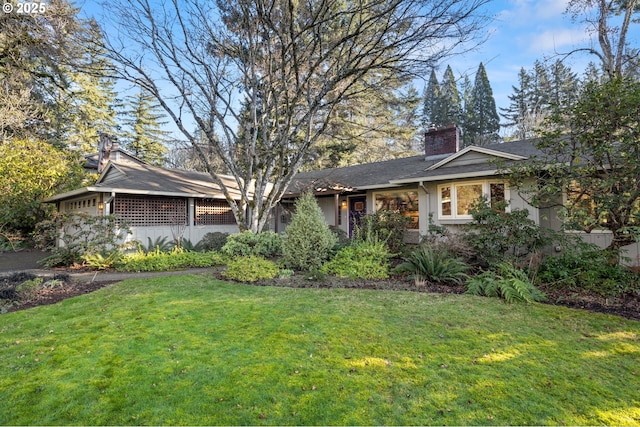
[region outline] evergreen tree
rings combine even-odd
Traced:
[[[128,97],[128,108],[124,122],[128,127],[126,134],[125,148],[134,155],[154,165],[163,165],[167,149],[165,144],[168,140],[169,133],[161,128],[168,122],[163,120],[165,116],[161,111],[154,97],[147,92],[141,89],[136,95]]]
[[[423,121],[423,128],[427,129],[433,126],[437,126],[436,119],[437,121],[437,106],[440,94],[440,89],[438,80],[434,69],[432,69],[428,83],[424,90],[423,99],[423,107],[422,111]]]
[[[97,151],[99,135],[103,133],[117,135],[116,112],[118,107],[117,94],[114,88],[115,79],[108,77],[113,67],[111,63],[104,55],[104,51],[100,46],[101,35],[96,22],[91,20],[90,24],[89,40],[84,48],[85,52],[82,70],[71,73],[72,85],[72,105],[69,109],[70,113],[69,125],[67,126],[66,139],[68,145],[77,149],[83,153],[93,153]]]
[[[527,119],[531,111],[530,107],[532,87],[531,75],[522,67],[518,75],[518,87],[512,86],[513,94],[509,96],[510,103],[507,108],[501,108],[501,115],[507,121],[502,126],[514,129],[512,136],[518,140],[525,139],[531,136],[532,129],[530,129],[530,124]]]
[[[460,93],[452,70],[450,66],[447,66],[440,88],[439,94],[437,97],[436,106],[433,123],[437,126],[447,126],[453,124],[459,124],[461,120],[462,112]]]
[[[482,146],[499,141],[498,131],[500,127],[499,119],[493,94],[484,65],[480,63],[470,95],[469,104],[465,106],[465,119],[463,139],[464,145],[477,145]]]
[[[331,121],[329,127],[312,153],[304,169],[314,169],[367,163],[409,156],[416,153],[414,148],[420,126],[417,110],[421,101],[414,88],[396,80],[389,79],[388,85],[377,92],[368,94],[344,103],[334,111],[335,119]]]

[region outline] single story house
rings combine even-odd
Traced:
[[[507,209],[527,209],[532,220],[541,227],[560,231],[562,223],[557,207],[537,208],[530,205],[516,190],[509,188],[507,181],[498,170],[497,161],[506,166],[515,162],[525,161],[532,156],[542,154],[530,140],[499,143],[481,147],[471,146],[460,149],[460,140],[457,127],[453,125],[429,130],[425,136],[425,154],[411,157],[345,167],[307,172],[297,174],[282,201],[280,210],[276,216],[276,230],[284,229],[290,217],[288,208],[302,191],[313,191],[329,225],[336,227],[351,235],[361,215],[383,209],[396,209],[412,220],[411,228],[404,237],[406,241],[416,243],[428,232],[429,222],[454,230],[471,221],[470,208],[473,202],[482,196],[492,203],[504,201],[508,202]],[[611,232],[594,232],[588,233],[577,232],[583,240],[605,248],[611,241]],[[633,265],[640,265],[640,242],[624,248]]]
[[[540,153],[532,142],[527,140],[494,144],[482,147],[471,146],[461,149],[458,128],[454,125],[430,130],[425,135],[425,154],[411,157],[345,167],[298,173],[274,213],[269,227],[278,233],[284,231],[290,219],[294,202],[302,192],[312,190],[316,196],[327,223],[351,235],[361,216],[382,209],[397,210],[412,220],[405,240],[415,244],[427,233],[430,221],[437,225],[455,229],[472,220],[469,210],[473,202],[483,195],[492,203],[506,201],[509,209],[527,209],[532,220],[541,227],[559,230],[562,224],[555,207],[540,209],[528,204],[515,190],[510,188],[498,169],[496,159],[507,165],[511,162],[520,162]],[[97,163],[106,165],[95,185],[47,198],[46,202],[55,203],[60,212],[84,212],[93,215],[116,214],[130,224],[133,233],[130,238],[144,242],[162,237],[172,240],[181,237],[196,243],[208,232],[216,231],[234,233],[239,231],[231,210],[222,192],[206,173],[164,168],[149,165],[134,156],[127,155],[113,143]],[[612,241],[609,232],[579,233],[585,241],[605,247]],[[640,243],[625,247],[626,255],[634,265],[640,265]],[[233,177],[224,177],[230,189],[236,187]]]
[[[55,203],[59,213],[86,213],[92,215],[101,215],[115,214],[128,223],[132,231],[129,240],[136,240],[146,243],[148,238],[154,240],[165,237],[169,240],[180,238],[187,239],[194,243],[200,241],[206,233],[214,231],[233,233],[240,231],[227,201],[220,188],[212,182],[211,177],[206,173],[174,169],[169,169],[153,166],[130,156],[124,156],[109,161],[95,184],[48,198],[44,202]],[[231,177],[222,176],[229,189],[236,187],[235,180]],[[239,199],[239,192],[234,196]]]

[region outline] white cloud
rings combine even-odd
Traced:
[[[561,28],[559,29],[547,30],[537,34],[532,34],[529,47],[532,52],[539,53],[549,53],[558,52],[564,49],[578,46],[582,46],[588,43],[589,37],[583,29],[577,29]],[[526,43],[524,36],[521,40]]]

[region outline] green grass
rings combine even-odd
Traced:
[[[258,287],[225,283],[197,275],[126,281],[55,305],[0,315],[0,424],[210,425],[214,424],[343,425],[357,424],[544,425],[640,425],[640,322],[547,305],[510,304],[484,297],[401,292]]]

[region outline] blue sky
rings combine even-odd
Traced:
[[[576,48],[596,45],[596,39],[591,36],[582,22],[573,22],[570,16],[564,14],[568,0],[492,0],[486,7],[486,12],[495,18],[486,27],[488,39],[485,43],[470,52],[450,58],[442,64],[436,75],[441,79],[447,64],[451,66],[457,78],[467,73],[472,81],[480,61],[484,63],[494,95],[498,107],[507,107],[509,103],[508,96],[512,94],[512,86],[517,85],[517,77],[521,67],[530,70],[537,59],[541,60],[548,59],[555,61],[554,55],[568,52]],[[572,55],[565,63],[575,72],[581,75],[588,61],[596,61],[595,57],[584,54]],[[86,15],[95,15],[100,23],[101,8],[95,0],[80,0],[78,4]],[[636,23],[629,35],[629,42],[637,47],[640,43],[640,30]],[[417,88],[422,94],[422,87]]]
[[[490,39],[476,50],[448,61],[456,75],[468,74],[472,82],[479,63],[484,63],[498,107],[506,107],[509,103],[508,96],[512,94],[512,86],[517,85],[517,77],[521,68],[532,69],[535,61],[547,59],[555,61],[558,53],[566,53],[574,49],[582,47],[597,46],[597,39],[588,32],[584,23],[572,21],[571,16],[564,14],[568,0],[493,0],[487,8],[496,18],[487,28]],[[575,73],[582,74],[589,61],[597,62],[597,57],[582,53],[570,56],[565,62]],[[629,42],[636,47],[640,40],[640,33],[637,23],[629,35]],[[437,74],[440,79],[447,64]]]

